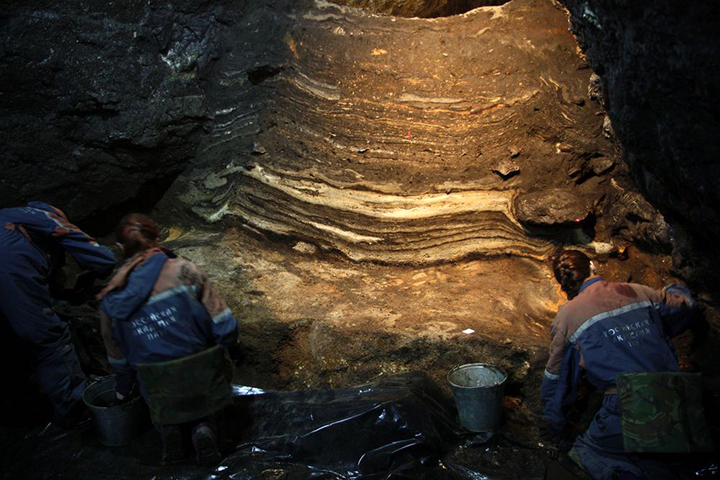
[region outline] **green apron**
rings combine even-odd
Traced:
[[[226,406],[231,400],[232,365],[225,355],[225,350],[219,345],[183,358],[163,362],[137,365],[138,374],[146,395],[146,399],[153,422],[160,425],[172,425],[194,421],[212,414]]]
[[[705,419],[702,397],[702,381],[701,374],[674,372],[619,374],[616,379],[622,418],[623,441],[625,452],[683,453],[712,451],[713,446]]]

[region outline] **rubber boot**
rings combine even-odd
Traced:
[[[192,433],[192,440],[196,453],[196,460],[198,464],[208,466],[215,465],[221,460],[221,456],[218,447],[216,435],[207,423],[203,422],[194,427]]]
[[[162,445],[161,460],[160,464],[164,466],[171,465],[175,465],[182,462],[185,457],[183,446],[181,427],[174,425],[156,425],[157,430],[158,429],[161,436]]]

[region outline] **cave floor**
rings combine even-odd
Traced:
[[[449,399],[452,395],[446,376],[449,369],[458,364],[479,362],[497,365],[507,373],[502,425],[490,442],[479,442],[471,435],[452,447],[444,460],[495,479],[542,478],[548,465],[558,465],[554,453],[543,446],[535,426],[539,411],[539,390],[552,316],[565,299],[557,287],[548,264],[519,257],[473,258],[446,264],[414,266],[396,266],[353,262],[332,252],[321,251],[306,244],[281,241],[239,228],[228,228],[222,231],[178,226],[168,221],[163,245],[201,266],[239,319],[241,331],[235,383],[280,391],[328,390],[364,384],[391,374],[424,370]],[[671,281],[668,257],[647,255],[632,248],[621,258],[600,259],[600,271],[610,280],[635,281],[658,287]],[[70,320],[85,370],[98,376],[108,373],[94,311],[83,305]],[[141,444],[154,445],[158,435],[153,430],[144,435]],[[594,410],[591,405],[575,426],[580,431]],[[83,433],[82,448],[103,450]],[[143,466],[151,461],[146,447],[137,459]],[[133,457],[132,447],[121,451],[122,458]],[[582,477],[578,469],[566,462],[562,465]],[[113,451],[102,453],[114,462]]]
[[[353,262],[303,243],[285,243],[235,229],[216,232],[169,226],[164,245],[204,268],[241,323],[241,344],[245,352],[245,364],[240,365],[238,380],[255,387],[292,389],[331,388],[366,382],[380,374],[392,374],[414,369],[425,370],[441,386],[446,383],[445,374],[455,364],[478,362],[495,364],[508,371],[510,383],[520,388],[530,371],[542,368],[553,315],[566,299],[555,283],[549,264],[519,257],[475,258],[439,265],[403,266]],[[660,287],[669,281],[669,259],[631,251],[624,260],[609,258],[600,268],[609,280],[632,280]]]

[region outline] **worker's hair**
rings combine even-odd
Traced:
[[[561,286],[562,290],[572,299],[578,294],[584,280],[591,276],[591,270],[590,259],[583,253],[577,250],[566,250],[555,257],[553,261],[553,271],[556,279]]]
[[[123,218],[117,228],[115,233],[117,241],[123,245],[126,257],[130,257],[139,252],[152,248],[157,247],[158,243],[159,231],[158,225],[150,218],[143,214],[136,213],[127,215]]]

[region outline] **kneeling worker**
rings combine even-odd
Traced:
[[[601,408],[586,432],[575,440],[570,455],[580,462],[594,479],[614,479],[673,478],[666,465],[641,452],[672,452],[672,431],[667,431],[672,421],[653,427],[651,423],[644,424],[642,432],[656,432],[649,435],[628,430],[639,416],[657,417],[660,412],[668,418],[686,419],[697,415],[693,412],[677,412],[665,407],[665,394],[693,375],[679,373],[679,364],[670,338],[682,333],[689,325],[695,314],[695,302],[686,287],[673,284],[660,291],[639,284],[607,282],[598,276],[593,264],[585,254],[576,250],[568,250],[559,255],[553,262],[554,275],[569,299],[559,310],[551,326],[551,346],[542,385],[544,420],[540,434],[551,443],[561,444],[567,417],[575,399],[581,375],[584,371],[587,381],[605,394]],[[708,429],[701,418],[694,423],[697,433]],[[637,389],[648,386],[652,387],[647,395],[637,395]],[[681,397],[691,390],[681,385],[676,394]],[[643,403],[647,397],[652,403],[648,409]],[[691,410],[701,410],[703,404],[699,402]],[[696,443],[694,437],[688,444]]]
[[[192,262],[178,258],[158,246],[159,229],[154,221],[142,214],[132,214],[123,219],[115,233],[127,259],[104,290],[99,294],[103,335],[109,360],[116,370],[118,401],[126,400],[133,392],[137,372],[141,392],[149,406],[153,421],[161,434],[163,445],[162,463],[170,463],[182,459],[182,437],[189,428],[199,464],[211,464],[220,460],[216,437],[208,418],[227,404],[231,398],[230,384],[233,368],[226,363],[225,349],[237,343],[238,323],[232,313],[216,292],[205,274]]]

